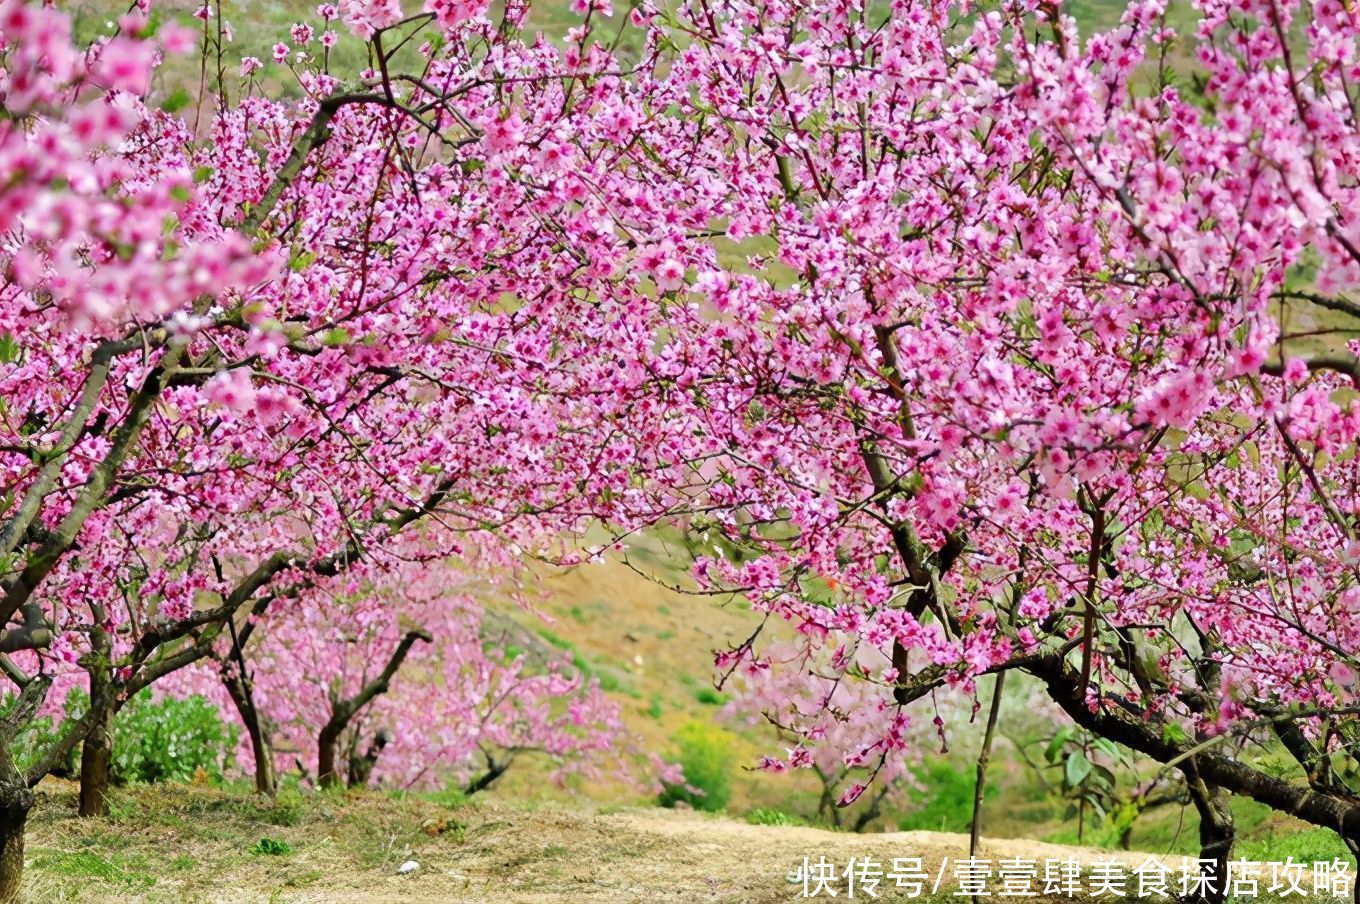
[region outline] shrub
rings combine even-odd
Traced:
[[[283,856],[292,853],[292,847],[285,841],[264,837],[251,846],[250,853],[257,855],[278,856]]]
[[[955,832],[967,832],[971,823],[973,805],[974,783],[974,772],[944,760],[935,760],[921,767],[916,773],[922,789],[912,792],[912,810],[899,821],[899,830],[920,830]],[[999,791],[994,784],[988,784],[984,791],[984,800],[993,800]]]
[[[731,797],[731,774],[734,755],[729,735],[721,729],[698,722],[689,722],[680,728],[673,737],[677,750],[677,761],[683,770],[685,785],[666,784],[658,798],[660,806],[671,807],[682,802],[696,809],[712,812],[721,811]]]
[[[50,716],[33,720],[13,741],[12,755],[20,771],[26,771],[37,763],[40,755],[54,745],[59,737],[59,730]],[[66,718],[62,720],[63,729],[68,729],[79,718],[85,707],[85,695],[77,690],[68,694],[65,703]],[[53,766],[52,773],[61,777],[75,777],[79,770],[79,745],[74,745],[62,760]],[[14,702],[13,696],[7,696],[4,705],[6,709]]]
[[[746,820],[749,824],[765,826],[787,826],[804,825],[804,821],[797,817],[776,808],[757,808],[746,814]]]
[[[200,769],[215,780],[220,779],[224,768],[233,763],[231,756],[237,742],[237,728],[224,724],[215,708],[206,699],[196,695],[181,700],[171,697],[153,700],[147,690],[127,702],[114,721],[111,771],[115,780],[122,782],[190,781]]]
[[[717,706],[725,704],[729,698],[726,695],[712,688],[700,688],[695,695],[697,702],[704,705]]]

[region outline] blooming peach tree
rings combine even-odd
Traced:
[[[394,565],[401,535],[417,534],[446,557],[466,543],[508,543],[571,563],[570,538],[596,518],[626,534],[669,517],[744,552],[699,560],[695,575],[795,629],[806,655],[860,683],[883,716],[877,738],[856,731],[846,764],[886,762],[911,744],[912,703],[945,688],[969,695],[983,675],[1026,671],[1074,722],[1184,774],[1218,901],[1233,840],[1226,793],[1244,794],[1360,842],[1355,766],[1356,585],[1354,350],[1343,340],[1360,310],[1348,295],[1360,270],[1354,145],[1359,22],[1335,0],[1199,0],[1189,27],[1171,28],[1163,0],[1136,0],[1112,30],[1086,34],[1055,3],[707,1],[619,10],[591,1],[561,47],[519,34],[527,8],[432,0],[418,12],[392,0],[323,5],[264,61],[242,61],[238,91],[217,90],[197,128],[146,103],[149,66],[188,41],[170,25],[151,36],[141,9],[90,48],[73,48],[62,13],[10,0],[3,7],[3,335],[5,519],[0,528],[4,670],[19,692],[0,737],[0,894],[15,890],[31,781],[8,762],[5,741],[40,709],[56,672],[75,664],[90,675],[91,710],[63,736],[66,749],[83,738],[89,811],[99,810],[108,721],[126,694],[222,650],[241,619],[293,602],[318,611]],[[721,672],[774,667],[760,633],[717,658]],[[1267,735],[1298,763],[1291,776],[1254,764],[1246,749]],[[363,43],[367,69],[331,72],[336,29]],[[295,78],[300,102],[266,95],[264,66]]]
[[[134,10],[88,48],[73,45],[67,15],[47,7],[10,0],[0,11],[0,152],[4,156],[0,369],[5,398],[0,456],[4,477],[1,667],[15,691],[0,734],[0,899],[18,894],[30,786],[81,743],[82,813],[101,813],[107,788],[111,719],[136,691],[222,652],[273,608],[326,606],[396,568],[404,535],[419,535],[423,561],[459,556],[467,544],[501,542],[523,554],[564,543],[630,484],[622,466],[634,443],[609,425],[620,397],[609,389],[615,361],[649,340],[617,328],[619,308],[601,302],[624,243],[609,229],[588,181],[621,152],[593,124],[589,95],[613,67],[602,54],[585,61],[522,40],[475,8],[455,5],[407,20],[361,4],[347,9],[347,27],[367,41],[375,66],[344,81],[328,73],[327,42],[292,33],[300,101],[263,97],[245,64],[240,90],[204,98],[196,126],[149,102],[150,73],[157,60],[191,45],[189,33]],[[76,679],[91,702],[24,771],[12,761],[11,742]],[[611,711],[599,701],[573,706],[571,725],[539,711],[539,747]],[[492,686],[504,675],[526,682],[512,659],[485,664]],[[402,72],[384,47],[403,46]],[[574,680],[560,675],[548,690],[565,692]],[[318,29],[339,14],[322,6]]]
[[[1354,510],[1357,360],[1346,338],[1360,309],[1349,297],[1357,267],[1353,161],[1357,22],[1340,3],[1198,2],[1195,22],[1177,34],[1160,2],[1130,3],[1115,29],[1087,35],[1054,4],[895,3],[883,9],[832,1],[806,4],[693,2],[656,27],[686,35],[672,67],[638,88],[664,116],[640,127],[638,166],[660,187],[619,208],[629,226],[660,216],[667,226],[636,252],[630,291],[651,297],[665,322],[638,393],[659,411],[654,507],[690,506],[689,527],[744,554],[701,558],[695,573],[708,588],[741,591],[758,611],[795,628],[812,657],[873,688],[886,707],[877,734],[843,751],[845,763],[888,762],[909,742],[911,703],[948,687],[969,695],[984,675],[1026,671],[1077,724],[1183,773],[1199,817],[1209,899],[1222,900],[1233,835],[1227,793],[1243,794],[1360,842],[1360,799],[1354,786],[1357,641]],[[717,657],[721,672],[777,668],[758,634]],[[1246,755],[1263,738],[1289,752],[1298,768],[1286,776]],[[810,764],[801,745],[769,768]],[[863,675],[866,647],[885,664]]]

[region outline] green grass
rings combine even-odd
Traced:
[[[144,858],[107,858],[91,851],[55,852],[41,855],[35,858],[32,864],[33,869],[43,871],[60,877],[78,879],[97,879],[103,882],[143,888],[155,885],[156,878],[145,871],[147,864]]]
[[[538,633],[548,644],[569,655],[573,666],[585,679],[598,681],[601,689],[607,693],[618,693],[636,699],[641,699],[641,694],[627,677],[621,668],[605,663],[590,661],[585,654],[570,641],[543,627],[537,627]]]
[[[268,837],[262,837],[250,847],[249,852],[256,855],[283,856],[293,853],[293,848],[288,842]]]
[[[794,815],[775,808],[756,808],[747,813],[745,819],[749,824],[765,826],[784,826],[807,825],[806,821]]]

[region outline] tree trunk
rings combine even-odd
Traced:
[[[7,783],[0,786],[0,904],[20,901],[24,864],[24,841],[26,821],[34,802],[34,794],[22,780],[17,785]]]
[[[90,725],[82,748],[78,814],[82,817],[107,816],[107,798],[110,782],[110,770],[112,751],[112,730],[115,700],[111,677],[105,668],[97,665],[90,669]]]
[[[1343,837],[1343,841],[1351,852],[1352,856],[1360,864],[1360,838],[1350,837]],[[1352,881],[1352,897],[1354,904],[1360,904],[1360,880]]]
[[[391,681],[416,641],[432,642],[432,636],[422,629],[412,629],[404,634],[381,673],[374,680],[363,686],[356,696],[341,700],[333,690],[331,699],[332,711],[330,719],[320,730],[318,738],[318,771],[317,780],[320,787],[327,788],[337,787],[342,783],[336,767],[339,739],[354,717],[377,696],[387,691]]]
[[[223,673],[223,681],[235,706],[249,737],[255,762],[255,781],[257,793],[274,798],[277,793],[277,776],[272,746],[253,701],[253,697],[239,673],[228,675]]]
[[[469,783],[465,788],[465,795],[470,796],[491,786],[499,777],[505,773],[514,761],[514,754],[510,753],[505,760],[497,761],[487,755],[487,771]]]
[[[349,758],[347,781],[347,786],[352,789],[366,787],[378,760],[383,750],[390,741],[386,730],[379,729],[365,754],[359,754],[356,749]]]
[[[317,781],[320,787],[329,789],[339,787],[341,783],[336,767],[337,750],[340,732],[339,728],[333,730],[331,724],[326,724],[319,733],[318,748]]]
[[[969,857],[976,856],[980,841],[982,817],[988,768],[999,716],[1006,675],[1003,671],[996,676],[983,740],[976,763],[975,778],[970,827]]]
[[[1200,817],[1200,847],[1201,873],[1206,878],[1199,893],[1185,898],[1187,904],[1224,904],[1228,897],[1229,865],[1235,834],[1235,829],[1227,792],[1220,787],[1206,784],[1191,764],[1184,770],[1191,798]]]

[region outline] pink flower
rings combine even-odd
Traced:
[[[654,272],[658,288],[664,292],[668,292],[678,290],[684,284],[685,266],[673,258],[667,258],[659,263]]]
[[[402,20],[403,14],[398,0],[347,0],[344,5],[347,12],[345,22],[356,36],[364,40],[370,39],[377,30],[393,26]]]
[[[426,0],[423,9],[434,15],[441,28],[448,30],[483,13],[489,4],[486,0]]]
[[[161,26],[158,33],[166,53],[176,55],[181,55],[191,52],[196,46],[197,36],[193,30],[173,22],[167,22]]]
[[[1291,385],[1299,385],[1306,381],[1309,372],[1306,360],[1296,357],[1291,357],[1285,363],[1282,374],[1284,380]]]
[[[492,151],[505,151],[517,146],[523,137],[523,123],[517,113],[503,113],[484,127],[486,144]]]
[[[273,48],[273,60],[277,63],[281,63],[285,61],[289,54],[289,46],[281,42],[275,44]]]
[[[852,783],[840,796],[837,805],[843,807],[853,803],[862,795],[865,790],[865,786],[860,783]]]
[[[208,381],[204,388],[204,396],[211,404],[218,405],[239,413],[251,410],[255,404],[256,393],[251,380],[251,371],[247,368],[237,368],[220,372]]]
[[[93,71],[98,83],[109,90],[122,91],[141,96],[147,92],[155,55],[155,46],[148,42],[119,35],[103,46],[94,65]]]

